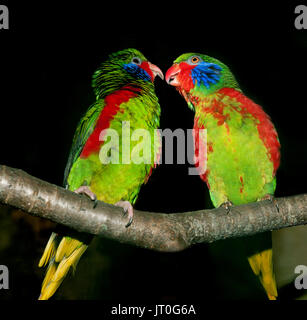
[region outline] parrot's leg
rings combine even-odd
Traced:
[[[268,194],[266,195],[260,199],[258,200],[260,201],[264,200],[268,200],[273,204],[274,204],[277,210],[278,213],[279,211],[279,207],[277,202],[274,196],[270,194]]]
[[[96,195],[90,190],[88,186],[80,186],[78,189],[74,190],[75,193],[80,194],[84,194],[88,196],[93,202],[94,200],[94,209],[97,205],[98,201]]]
[[[227,200],[228,201],[226,201],[219,206],[220,207],[226,208],[225,209],[227,213],[227,215],[230,211],[230,207],[234,205],[233,204],[232,202]]]
[[[129,201],[119,201],[113,205],[121,207],[124,209],[126,215],[127,212],[128,214],[128,216],[129,220],[125,227],[127,228],[128,227],[132,224],[133,220],[133,207]]]

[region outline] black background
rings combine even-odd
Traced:
[[[32,175],[61,186],[69,150],[76,125],[86,109],[94,100],[91,84],[91,76],[99,64],[111,52],[130,47],[138,49],[165,73],[176,57],[185,52],[200,52],[216,57],[228,65],[235,75],[244,93],[265,109],[276,126],[282,146],[282,160],[278,175],[276,196],[287,196],[306,192],[307,129],[306,124],[307,31],[294,29],[295,2],[281,2],[261,4],[257,2],[240,4],[217,2],[171,2],[162,4],[141,2],[77,3],[66,4],[51,2],[7,3],[10,15],[10,30],[0,30],[0,136],[1,142],[0,163],[22,169]],[[126,299],[170,301],[212,299],[266,299],[261,288],[251,275],[245,262],[231,252],[214,259],[214,246],[198,245],[179,253],[158,253],[121,244],[109,240],[99,239],[80,262],[75,276],[67,278],[54,299],[102,299],[110,301],[122,301]],[[8,227],[10,245],[0,252],[0,264],[7,264],[11,271],[11,290],[0,293],[0,299],[35,299],[39,293],[43,272],[36,267],[52,227],[33,232],[33,221],[22,219],[12,222],[9,217],[10,209],[3,207],[7,217],[0,225]],[[154,173],[149,182],[141,191],[135,207],[142,210],[165,212],[180,212],[212,207],[206,187],[198,177],[188,175],[188,165],[162,165]],[[193,114],[176,91],[158,78],[155,83],[162,110],[161,129],[192,128]]]

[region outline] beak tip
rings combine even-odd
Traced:
[[[153,80],[157,77],[156,76],[160,77],[163,81],[164,80],[164,76],[161,70],[160,69],[156,70],[158,69],[154,70],[152,70],[154,75],[154,79]]]
[[[157,75],[158,76],[163,80],[164,80],[164,76],[163,73],[160,68],[155,65],[151,63],[149,63],[149,67],[151,70],[154,76],[153,81]]]

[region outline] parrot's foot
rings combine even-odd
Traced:
[[[226,201],[219,206],[225,208],[225,209],[228,215],[230,211],[230,207],[233,206],[233,203],[229,201]]]
[[[90,190],[88,186],[80,186],[78,189],[74,190],[75,193],[80,194],[84,194],[88,196],[93,202],[94,200],[94,204],[93,208],[95,208],[97,206],[98,202],[96,195]]]
[[[262,201],[263,200],[269,200],[276,208],[277,212],[281,211],[279,209],[279,207],[277,201],[273,195],[269,194],[265,195],[263,198],[259,199]]]
[[[123,208],[126,215],[128,212],[128,218],[129,218],[128,222],[125,227],[127,228],[132,224],[133,220],[133,208],[130,202],[128,201],[117,201],[119,202],[115,203],[115,206],[118,206]]]

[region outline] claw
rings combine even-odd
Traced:
[[[233,206],[233,203],[229,201],[226,201],[219,206],[225,208],[227,214],[229,214],[230,210],[230,207]]]
[[[124,210],[124,214],[125,216],[128,212],[128,219],[129,217],[128,223],[124,226],[127,228],[132,224],[133,220],[133,208],[130,202],[128,201],[119,201],[114,205],[117,206],[122,207]]]
[[[78,189],[74,190],[75,193],[80,194],[84,194],[90,198],[94,203],[93,208],[97,208],[96,207],[98,203],[98,201],[96,195],[90,190],[88,186],[80,186]]]
[[[93,208],[95,209],[97,207],[98,203],[97,197],[94,201]]]
[[[133,217],[130,217],[128,223],[124,226],[127,228],[131,225],[133,221]]]

